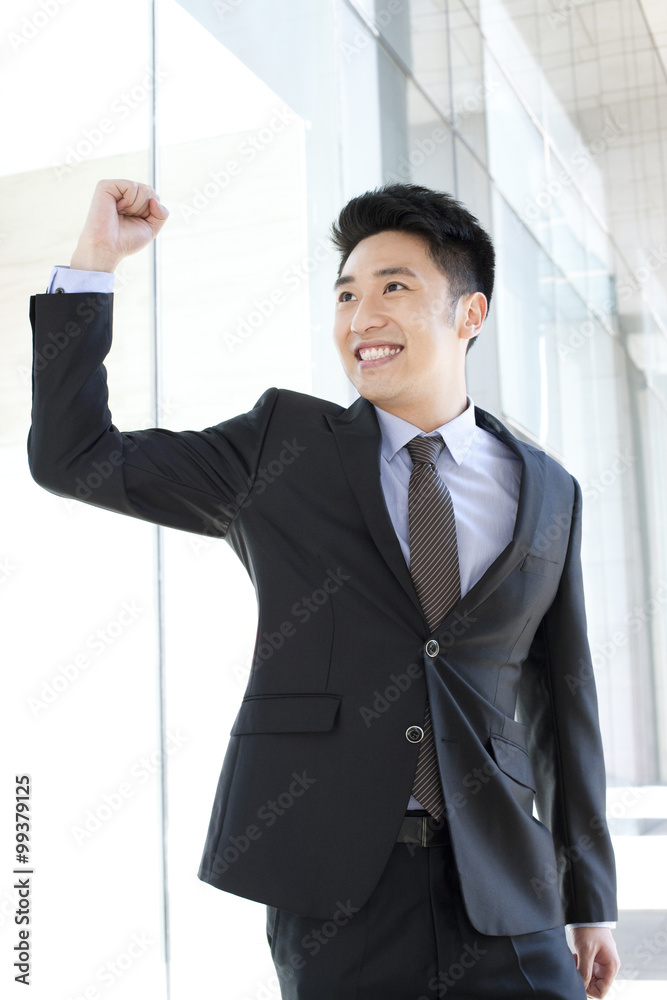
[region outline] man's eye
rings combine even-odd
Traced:
[[[401,283],[397,282],[392,282],[387,285],[387,286],[385,290],[390,291],[395,288],[405,289],[407,287]]]
[[[339,296],[339,302],[346,302],[350,301],[354,298],[353,293],[347,291],[343,291]],[[349,295],[349,298],[345,297]]]

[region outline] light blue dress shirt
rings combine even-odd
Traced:
[[[522,463],[516,454],[494,435],[476,424],[473,404],[469,397],[467,408],[457,417],[433,431],[431,435],[440,434],[446,444],[435,465],[450,492],[455,516],[462,597],[468,592],[511,541],[515,525],[520,487]],[[409,568],[408,489],[412,463],[406,446],[412,438],[424,432],[400,417],[375,407],[382,436],[381,459],[381,482],[388,511]]]
[[[115,285],[115,275],[111,272],[73,270],[66,266],[53,266],[47,290],[47,294],[61,291],[67,293],[85,292],[96,293],[112,293]]]

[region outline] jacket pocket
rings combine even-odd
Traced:
[[[530,759],[526,751],[521,746],[493,733],[490,737],[490,745],[493,758],[500,769],[511,778],[535,792],[536,784]]]
[[[322,732],[332,730],[341,701],[340,696],[324,694],[283,695],[249,696],[242,703],[231,732],[232,736],[248,734],[274,733]]]

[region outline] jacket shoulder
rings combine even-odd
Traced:
[[[559,461],[537,446],[514,435],[497,417],[475,406],[476,423],[485,429],[495,434],[506,444],[522,457],[529,455],[538,460],[542,465],[546,474],[553,484],[557,484],[564,488],[579,490],[577,481]]]
[[[282,415],[313,419],[338,416],[345,411],[345,407],[332,401],[292,390],[281,388],[273,388],[266,391],[262,399],[271,394],[276,394],[269,397],[275,400],[275,411],[279,410]]]

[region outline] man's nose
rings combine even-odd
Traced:
[[[381,328],[387,324],[386,316],[382,310],[381,305],[374,296],[367,296],[360,301],[352,319],[351,326],[351,330],[356,334],[360,335],[370,330]]]

